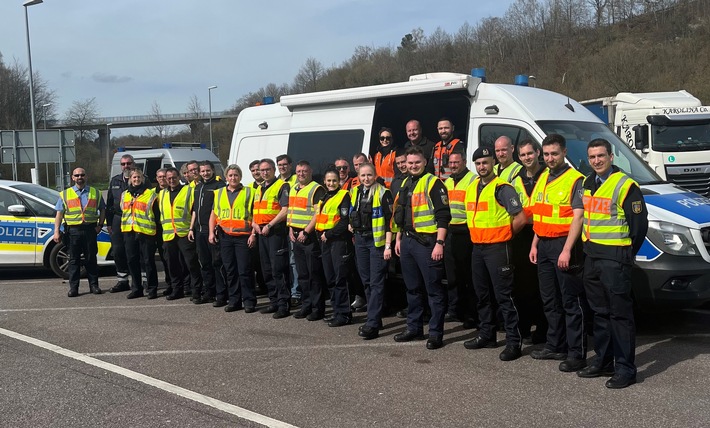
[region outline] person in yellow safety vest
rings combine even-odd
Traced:
[[[512,183],[513,179],[518,173],[522,169],[522,165],[514,161],[513,154],[515,149],[511,139],[507,136],[500,136],[495,140],[494,147],[496,156],[498,163],[495,168],[495,174],[503,180],[509,183]]]
[[[391,129],[386,127],[382,127],[379,132],[379,137],[380,145],[373,158],[373,163],[375,166],[377,175],[384,180],[384,184],[388,189],[391,187],[395,174],[395,160],[396,154],[394,146],[393,133]]]
[[[289,286],[291,295],[290,302],[290,306],[294,308],[300,306],[302,302],[301,290],[298,281],[298,274],[293,249],[293,242],[288,241],[289,249],[290,282]],[[291,157],[285,153],[276,157],[276,166],[279,173],[278,178],[289,185],[289,189],[292,189],[297,183],[297,177],[293,170],[293,161]]]
[[[512,184],[518,194],[528,221],[522,230],[513,237],[512,245],[515,270],[513,291],[519,316],[519,327],[523,340],[523,344],[534,344],[545,343],[547,335],[548,323],[544,314],[538,281],[538,275],[537,266],[530,262],[529,254],[534,234],[532,226],[532,214],[529,210],[529,204],[530,196],[540,176],[545,169],[540,163],[541,149],[538,143],[531,139],[525,139],[517,145],[518,155],[523,167],[514,178]],[[536,330],[531,330],[534,325]]]
[[[132,169],[129,174],[128,188],[121,195],[121,230],[125,244],[129,272],[132,278],[131,285],[132,289],[127,298],[132,299],[144,296],[144,290],[148,295],[148,299],[157,299],[158,278],[155,259],[158,225],[160,217],[160,211],[156,192],[145,183],[145,177],[139,169]]]
[[[452,220],[449,226],[444,248],[444,259],[448,289],[448,303],[445,321],[460,321],[464,323],[464,328],[473,328],[477,323],[475,303],[475,293],[473,289],[471,266],[471,260],[472,244],[466,222],[465,194],[468,188],[474,181],[476,174],[467,168],[464,156],[458,152],[454,152],[449,157],[449,168],[452,174],[444,183],[447,189]]]
[[[512,298],[512,292],[514,276],[511,242],[513,235],[520,231],[527,222],[519,197],[512,186],[494,174],[494,155],[492,149],[480,147],[474,152],[473,159],[479,176],[468,189],[465,200],[468,226],[473,246],[471,263],[473,275],[473,282],[478,300],[479,330],[478,336],[463,343],[466,349],[492,348],[497,347],[495,313],[492,307],[490,292],[492,290],[503,317],[506,339],[506,346],[499,356],[500,360],[507,361],[515,360],[521,356],[521,337],[518,327],[518,313]]]
[[[69,288],[68,297],[77,297],[81,272],[82,254],[83,254],[90,290],[94,295],[103,293],[99,287],[97,256],[98,249],[96,236],[100,233],[105,217],[105,203],[98,189],[87,185],[87,174],[83,168],[74,168],[72,175],[75,185],[62,191],[55,206],[56,212],[53,239],[56,244],[62,240],[61,231],[62,223],[64,223],[64,235],[69,238],[64,241],[69,253]]]
[[[254,283],[254,273],[251,262],[251,250],[256,244],[257,237],[252,228],[254,195],[257,191],[251,186],[241,185],[242,171],[239,166],[233,164],[228,166],[225,172],[228,186],[214,190],[214,202],[212,211],[209,218],[208,239],[209,243],[218,246],[223,260],[226,276],[225,280],[228,291],[228,299],[225,308],[225,312],[233,312],[243,308],[246,313],[254,313],[257,301]]]
[[[392,196],[388,189],[378,182],[374,165],[367,162],[359,166],[359,184],[350,191],[351,202],[350,221],[350,227],[354,234],[356,263],[360,277],[364,286],[367,305],[367,319],[364,325],[359,329],[359,336],[366,340],[376,339],[382,326],[382,315],[384,300],[385,277],[388,270],[388,263],[392,253],[391,246],[392,234],[390,228],[390,222],[392,214]]]
[[[578,377],[589,378],[603,376],[613,376],[604,384],[608,388],[617,389],[626,387],[636,382],[635,347],[635,328],[631,290],[631,272],[635,258],[643,243],[648,229],[648,214],[643,196],[638,185],[617,167],[612,165],[614,158],[610,142],[602,139],[595,139],[590,142],[587,149],[589,164],[594,171],[584,180],[583,187],[584,217],[582,237],[586,256],[584,270],[584,281],[585,291],[594,316],[594,348],[596,356],[587,367],[577,372]]]
[[[406,329],[393,337],[396,342],[405,342],[423,339],[423,321],[427,294],[431,315],[429,326],[429,337],[426,344],[427,349],[433,350],[443,347],[443,329],[447,304],[447,291],[442,282],[444,271],[444,246],[451,215],[447,191],[444,183],[432,174],[426,172],[427,159],[418,147],[411,147],[406,151],[409,176],[403,183],[395,202],[394,221],[393,230],[397,231],[395,251],[400,258],[405,285],[407,289],[408,312]]]
[[[275,177],[276,163],[271,159],[262,159],[260,163],[260,172],[264,180],[257,189],[254,200],[254,219],[252,224],[254,231],[258,236],[258,242],[263,275],[268,288],[269,298],[269,305],[259,312],[266,314],[272,314],[275,319],[285,318],[290,315],[290,277],[288,236],[286,224],[286,218],[289,202],[290,185],[282,180]]]
[[[302,160],[296,164],[297,184],[290,189],[286,223],[289,228],[289,238],[293,246],[293,255],[295,260],[299,286],[301,293],[301,308],[293,317],[299,319],[306,318],[311,321],[323,319],[325,310],[325,295],[326,291],[319,242],[315,233],[316,208],[325,193],[325,189],[319,184],[312,180],[312,169],[308,161]]]
[[[576,372],[586,366],[586,339],[583,307],[587,306],[582,283],[582,273],[584,257],[580,239],[584,208],[582,200],[582,174],[565,162],[567,154],[566,141],[560,134],[549,134],[542,142],[543,157],[548,168],[540,175],[530,198],[530,210],[533,215],[533,229],[535,233],[531,246],[529,257],[531,262],[537,265],[541,298],[548,323],[546,343],[544,349],[532,351],[531,357],[535,359],[562,360],[558,370],[565,372]]]
[[[450,155],[455,151],[465,154],[466,150],[466,146],[464,142],[454,137],[454,127],[453,122],[449,119],[444,117],[439,120],[437,126],[437,130],[441,139],[434,147],[432,155],[432,159],[434,171],[433,174],[442,180],[448,179],[450,172],[448,166],[448,160]]]
[[[174,300],[184,297],[188,292],[194,297],[201,297],[202,281],[199,263],[194,242],[190,242],[187,235],[189,231],[192,207],[194,200],[194,189],[188,184],[184,185],[180,183],[178,170],[171,167],[166,169],[167,188],[162,190],[158,195],[158,201],[160,206],[162,234],[164,252],[170,273],[172,293],[167,296],[167,300]]]
[[[324,174],[324,184],[327,190],[320,200],[316,208],[315,229],[321,245],[322,263],[327,286],[332,290],[332,301],[333,315],[328,321],[329,327],[338,327],[352,323],[352,317],[347,280],[349,275],[355,267],[353,257],[354,251],[351,233],[348,228],[351,203],[348,191],[340,187],[339,171],[332,169],[327,169]]]

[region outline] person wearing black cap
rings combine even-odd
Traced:
[[[478,336],[463,343],[467,349],[493,348],[497,346],[494,315],[490,293],[491,288],[503,316],[506,338],[506,347],[499,356],[502,361],[510,361],[521,357],[521,336],[518,326],[518,314],[512,299],[514,268],[511,257],[512,253],[511,240],[528,222],[518,195],[512,186],[493,173],[494,154],[491,149],[482,147],[477,149],[473,157],[478,176],[467,189],[465,200],[467,220],[470,236],[473,243],[472,260],[473,283],[478,300],[478,311],[480,324]]]
[[[393,218],[397,230],[395,252],[400,257],[408,301],[407,327],[404,331],[394,336],[394,341],[403,342],[423,339],[423,323],[425,300],[422,290],[426,290],[431,311],[431,318],[429,324],[429,337],[425,347],[431,350],[443,347],[443,330],[447,301],[447,290],[442,283],[444,268],[444,247],[448,226],[451,219],[447,190],[443,183],[432,174],[425,171],[427,161],[420,148],[412,147],[407,150],[407,163],[410,176],[405,179],[397,197]]]

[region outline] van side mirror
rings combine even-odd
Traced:
[[[18,204],[16,205],[9,205],[7,209],[9,214],[21,216],[19,215],[25,215],[27,214],[27,210],[25,206],[23,205]]]
[[[635,149],[639,150],[643,150],[648,148],[648,125],[638,125],[633,127],[634,135],[634,143]]]

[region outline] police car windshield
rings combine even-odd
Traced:
[[[611,143],[614,157],[613,163],[626,173],[641,185],[659,183],[663,180],[630,148],[626,145],[607,127],[603,123],[560,121],[539,121],[538,124],[546,134],[556,133],[561,135],[566,139],[567,149],[567,159],[573,166],[585,175],[592,172],[587,155],[587,144],[592,140],[599,138],[605,139]]]
[[[57,191],[32,184],[27,183],[23,184],[18,184],[10,186],[20,191],[33,196],[48,203],[52,205],[56,204],[59,197],[59,193]]]

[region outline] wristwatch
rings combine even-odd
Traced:
[[[436,244],[440,244],[440,245],[444,246],[445,242],[444,240],[436,240]]]

